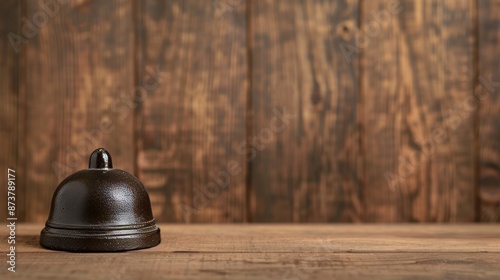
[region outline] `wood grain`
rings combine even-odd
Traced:
[[[186,279],[316,279],[359,278],[392,279],[411,278],[496,279],[500,271],[500,229],[498,225],[474,225],[470,224],[452,225],[301,225],[183,225],[161,224],[162,243],[156,247],[144,250],[119,253],[69,253],[46,250],[37,245],[42,224],[18,225],[17,238],[17,250],[18,258],[15,279],[163,279],[172,277]],[[0,277],[7,280],[12,274],[6,270],[0,270]],[[1,240],[5,245],[7,228],[0,228]]]
[[[11,0],[0,2],[0,14],[2,19],[0,22],[0,147],[1,151],[0,164],[0,169],[2,173],[2,183],[7,181],[7,169],[10,168],[16,170],[17,193],[16,202],[18,207],[17,218],[23,218],[23,204],[22,199],[24,196],[22,170],[19,169],[20,163],[18,155],[20,139],[19,136],[21,126],[19,124],[19,114],[23,113],[23,107],[19,105],[20,101],[19,92],[19,82],[20,62],[19,49],[15,49],[11,43],[11,39],[14,40],[15,36],[20,34],[20,27],[21,7],[19,1]],[[0,199],[2,202],[2,207],[7,199],[7,186],[5,182],[0,191]],[[7,216],[6,208],[0,211],[0,219],[5,220]]]
[[[479,74],[481,78],[479,79],[478,94],[484,96],[481,102],[479,121],[479,149],[480,160],[479,164],[480,174],[479,194],[480,208],[480,220],[484,222],[500,222],[500,118],[499,114],[500,110],[500,58],[497,56],[500,51],[500,22],[498,15],[500,12],[500,2],[496,1],[479,1],[478,18],[478,33]],[[497,84],[492,86],[491,82]],[[486,85],[483,81],[488,81]]]
[[[361,175],[359,171],[360,160],[357,107],[358,101],[358,68],[357,57],[345,58],[339,44],[352,42],[358,15],[358,1],[252,1],[251,19],[252,55],[252,133],[249,137],[250,148],[248,157],[251,167],[250,197],[252,222],[344,222],[361,220],[362,207],[359,196]]]
[[[363,96],[365,176],[366,183],[363,189],[366,222],[469,222],[475,219],[474,168],[474,115],[477,109],[467,103],[472,96],[474,79],[473,54],[473,25],[475,6],[473,1],[363,1],[362,28],[364,32],[360,40],[360,47],[363,54],[361,83]],[[389,13],[390,20],[376,20],[373,14],[391,10],[391,3],[396,3],[396,11],[402,9],[399,13]]]
[[[52,195],[59,182],[71,173],[87,167],[89,154],[97,147],[106,147],[113,157],[114,167],[132,172],[134,159],[133,146],[133,109],[126,115],[127,105],[122,101],[133,92],[133,42],[132,1],[72,1],[62,5],[56,1],[51,13],[37,1],[26,1],[26,15],[29,20],[39,20],[44,23],[26,44],[26,137],[27,175],[26,220],[40,222],[45,221],[48,215]]]
[[[141,2],[138,36],[138,78],[143,79],[147,68],[158,68],[162,78],[142,101],[139,109],[137,126],[138,174],[150,193],[154,212],[160,221],[177,222],[244,222],[246,215],[245,190],[246,164],[243,154],[238,153],[238,146],[245,141],[246,95],[247,82],[245,5],[243,1],[153,1]]]

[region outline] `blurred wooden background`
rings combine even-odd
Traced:
[[[372,0],[299,0],[287,1],[253,0],[125,1],[9,0],[0,2],[0,128],[1,170],[14,167],[17,175],[17,213],[21,221],[42,222],[47,218],[51,197],[60,180],[76,170],[85,168],[92,149],[103,146],[111,152],[116,167],[138,175],[150,193],[155,216],[162,222],[500,222],[500,0],[426,0],[416,1]],[[1,192],[2,206],[6,200],[6,174]],[[0,218],[4,219],[7,211],[2,208]]]

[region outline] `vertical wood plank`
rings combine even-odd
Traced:
[[[478,8],[479,56],[479,65],[480,85],[478,89],[483,96],[484,94],[484,99],[481,103],[479,131],[480,147],[479,153],[480,157],[479,169],[480,169],[479,199],[480,203],[480,220],[484,222],[500,222],[500,114],[500,88],[499,84],[500,80],[500,20],[498,16],[500,13],[500,1],[492,1],[480,0]]]
[[[393,1],[377,0],[363,2],[362,28],[365,32],[361,42],[363,55],[362,66],[362,91],[364,103],[364,145],[366,153],[366,182],[363,192],[366,212],[365,220],[369,222],[473,222],[475,213],[474,192],[474,137],[473,116],[477,108],[468,103],[473,93],[474,70],[473,63],[474,1]],[[374,13],[389,11],[389,19],[383,28],[384,19],[375,19]]]
[[[252,90],[253,126],[249,150],[252,170],[250,186],[252,222],[347,222],[360,221],[362,210],[359,196],[361,175],[360,170],[358,119],[358,55],[345,56],[341,45],[353,44],[358,18],[358,1],[279,1],[261,0],[252,2]]]
[[[16,36],[20,34],[20,22],[21,12],[20,1],[10,0],[0,2],[0,12],[2,20],[0,22],[0,155],[0,169],[2,182],[6,182],[7,178],[7,169],[10,168],[16,170],[17,193],[16,191],[17,218],[21,218],[19,215],[23,208],[22,200],[25,195],[22,191],[23,173],[19,167],[18,151],[20,140],[18,136],[19,131],[18,114],[23,114],[23,108],[18,106],[19,102],[19,50],[17,47]],[[6,183],[2,183],[2,187],[0,191],[2,204],[7,201],[7,187]],[[0,219],[5,220],[7,216],[6,207],[0,211]]]
[[[147,69],[158,69],[158,81],[141,101],[141,106],[138,111],[137,133],[138,163],[139,177],[146,186],[152,199],[153,211],[161,222],[244,222],[246,215],[245,192],[246,163],[243,155],[237,149],[245,140],[245,124],[247,76],[245,4],[243,0],[232,0],[200,1],[191,0],[186,1],[148,1],[139,3],[140,13],[137,44],[139,50],[138,63],[138,80],[149,79]]]
[[[107,148],[113,157],[114,167],[133,172],[134,155],[133,148],[133,107],[127,103],[133,92],[133,38],[132,1],[52,1],[50,5],[43,6],[43,2],[27,0],[26,17],[31,22],[38,22],[40,26],[34,28],[26,44],[26,87],[27,109],[26,121],[27,157],[27,222],[44,222],[47,217],[53,192],[60,180],[75,171],[87,167],[88,157],[92,150],[100,146]]]

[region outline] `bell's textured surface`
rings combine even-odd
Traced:
[[[46,248],[57,250],[84,252],[124,251],[152,247],[160,244],[160,230],[157,226],[153,217],[149,197],[142,183],[132,175],[122,170],[112,168],[112,160],[110,154],[100,147],[91,154],[89,162],[89,169],[79,171],[71,175],[60,183],[53,196],[50,213],[45,228],[41,231],[40,245]]]

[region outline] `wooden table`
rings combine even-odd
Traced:
[[[483,224],[455,225],[346,225],[333,224],[323,225],[243,224],[221,225],[190,225],[166,224],[160,225],[162,232],[162,244],[150,249],[118,253],[73,253],[52,251],[41,248],[38,243],[41,224],[22,224],[17,226],[16,243],[16,273],[9,272],[6,265],[7,227],[2,226],[2,267],[0,279],[163,279],[292,279],[296,280],[317,279],[354,279],[359,278],[404,279],[426,279],[430,278],[449,279],[500,279],[500,225]]]

